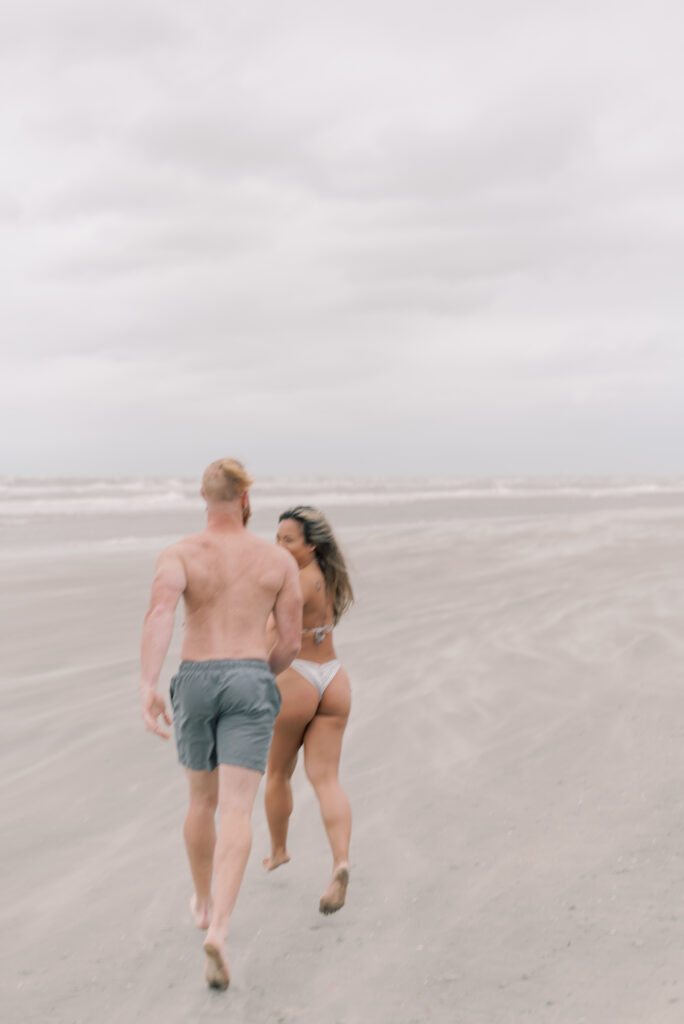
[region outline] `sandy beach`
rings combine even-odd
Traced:
[[[352,680],[354,705],[343,752],[342,777],[353,808],[352,877],[345,909],[325,919],[317,902],[330,874],[329,855],[315,800],[300,765],[295,776],[290,864],[268,875],[260,864],[268,846],[261,787],[253,819],[254,845],[228,939],[232,982],[227,994],[208,991],[203,980],[202,936],[191,924],[188,908],[191,887],[181,836],[186,794],[174,746],[143,732],[137,690],[139,637],[155,558],[162,543],[202,526],[202,511],[185,509],[120,517],[28,515],[3,521],[3,658],[1,670],[2,900],[2,1017],[8,1024],[237,1021],[241,1024],[671,1024],[684,1020],[684,984],[681,973],[684,878],[684,688],[684,494],[635,493],[499,497],[358,504],[328,510],[351,564],[358,603],[336,632],[337,647]],[[275,531],[276,512],[255,500],[254,530]],[[180,620],[164,676],[166,686],[178,660]]]

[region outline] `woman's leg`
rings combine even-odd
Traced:
[[[344,904],[349,872],[349,848],[351,832],[351,810],[348,798],[339,781],[338,772],[343,737],[351,706],[350,681],[342,668],[325,691],[317,712],[304,737],[304,755],[306,772],[316,792],[333,859],[333,874],[329,885],[321,899],[320,908],[322,913],[332,913]]]
[[[290,780],[296,765],[298,752],[306,729],[318,707],[318,694],[314,686],[294,670],[288,669],[277,678],[283,705],[276,720],[268,759],[265,790],[265,808],[271,839],[271,854],[262,862],[269,871],[290,860],[287,850],[287,837],[289,821],[293,805]]]

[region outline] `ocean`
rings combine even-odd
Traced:
[[[266,537],[276,532],[278,513],[297,503],[311,504],[324,510],[335,528],[348,531],[430,525],[464,520],[532,517],[603,512],[615,515],[630,514],[636,509],[656,513],[678,508],[684,501],[684,478],[559,477],[555,478],[356,477],[352,476],[310,477],[265,478],[255,483],[251,492],[252,530]],[[204,509],[196,477],[130,477],[114,478],[0,478],[0,559],[64,555],[93,549],[132,550],[163,545],[184,534],[202,528]]]

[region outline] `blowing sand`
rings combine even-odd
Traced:
[[[156,550],[153,546],[75,549],[69,556],[4,558],[0,784],[2,788],[2,1019],[8,1022],[189,1022],[229,1020],[245,1024],[506,1024],[511,1023],[678,1024],[684,1019],[682,960],[684,871],[684,510],[676,504],[623,502],[609,508],[557,504],[544,511],[516,504],[489,515],[443,515],[365,524],[360,512],[338,529],[354,570],[358,603],[337,633],[337,647],[352,680],[354,703],[343,754],[342,777],[354,810],[351,873],[345,908],[328,917],[319,913],[319,899],[330,878],[331,862],[314,798],[300,766],[295,776],[289,864],[267,873],[260,862],[269,849],[261,788],[254,815],[254,845],[228,939],[231,981],[228,992],[210,991],[204,980],[203,936],[187,911],[191,887],[181,836],[186,786],[172,745],[143,732],[137,696],[138,642]],[[167,683],[177,659],[176,637],[164,679]],[[181,524],[176,534],[199,527],[197,520]]]

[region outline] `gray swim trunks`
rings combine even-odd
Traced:
[[[219,764],[236,765],[261,771],[265,770],[275,719],[280,709],[281,699],[274,677],[265,661],[257,659],[231,659],[227,660],[183,661],[171,681],[170,694],[174,715],[174,724],[179,761],[186,767],[195,770],[212,770]]]

